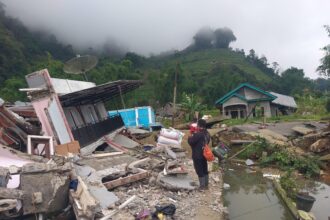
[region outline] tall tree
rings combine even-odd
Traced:
[[[302,93],[304,89],[312,89],[312,83],[310,79],[305,77],[305,75],[303,69],[299,69],[295,67],[291,67],[283,72],[280,79],[279,80],[280,92],[290,95],[300,94]]]
[[[224,28],[219,28],[214,31],[215,39],[215,43],[214,43],[216,48],[228,48],[230,43],[237,40],[232,30],[226,27]]]
[[[198,49],[204,49],[211,48],[213,47],[214,37],[214,33],[212,29],[208,27],[204,27],[197,32],[193,38],[194,40],[195,47]]]
[[[321,60],[321,64],[317,69],[320,73],[327,77],[330,77],[330,43],[323,48],[323,50],[325,53],[324,57]],[[327,32],[329,37],[330,37],[330,26],[328,25],[326,25],[324,26]]]

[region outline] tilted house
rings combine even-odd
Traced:
[[[137,80],[120,80],[97,85],[91,82],[51,78],[47,69],[46,69],[26,75],[26,80],[31,90],[28,95],[38,118],[42,126],[42,131],[44,135],[54,137],[55,142],[55,146],[69,143],[75,140],[79,141],[81,148],[93,143],[102,137],[125,125],[124,124],[119,114],[109,117],[108,113],[105,107],[105,102],[135,89],[142,85],[142,82]]]
[[[258,109],[262,117],[263,116],[268,117],[280,115],[285,115],[293,113],[297,107],[293,97],[288,96],[279,94],[278,93],[268,92],[247,83],[243,83],[233,90],[228,93],[215,102],[216,106],[220,109],[221,115],[225,118],[237,118],[256,117],[258,114]]]

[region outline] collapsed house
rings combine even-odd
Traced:
[[[151,194],[150,203],[154,207],[154,197],[160,186],[172,190],[194,190],[195,186],[191,177],[185,167],[185,150],[181,149],[182,133],[175,130],[162,130],[157,143],[144,144],[139,140],[151,135],[150,131],[133,128],[125,128],[123,120],[119,114],[109,115],[105,108],[104,102],[138,88],[142,83],[141,81],[123,80],[108,83],[97,86],[93,83],[51,78],[47,70],[42,70],[30,74],[26,76],[29,87],[20,91],[26,91],[31,103],[17,106],[5,106],[3,100],[0,104],[0,123],[1,127],[0,146],[0,219],[6,219],[15,218],[21,216],[39,216],[39,220],[46,216],[58,216],[67,213],[74,213],[76,219],[108,219],[134,200],[143,200],[135,196],[127,198],[126,192],[123,196],[121,191],[114,191],[119,187],[142,180],[149,182],[157,182],[158,187],[154,188],[155,193]],[[194,195],[187,194],[186,198],[190,201]],[[182,205],[181,210],[186,209]],[[122,203],[119,207],[115,205]]]
[[[111,82],[96,86],[94,83],[69,80],[55,79],[51,79],[47,70],[43,70],[25,76],[30,89],[27,95],[31,98],[31,102],[41,123],[44,135],[53,136],[57,144],[65,144],[77,140],[82,147],[92,143],[101,137],[123,126],[123,121],[119,115],[109,117],[105,108],[104,102],[138,88],[143,83],[140,81],[127,81],[123,80]]]
[[[216,101],[215,106],[220,110],[220,114],[225,118],[245,118],[262,116],[269,117],[283,115],[288,115],[293,113],[298,108],[293,97],[280,94],[272,92],[268,92],[247,83],[243,83]]]

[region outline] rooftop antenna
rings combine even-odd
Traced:
[[[83,56],[77,55],[77,57],[71,59],[64,64],[64,68],[63,68],[65,73],[74,74],[83,74],[86,81],[88,81],[88,79],[86,73],[87,72],[96,66],[98,62],[98,58],[96,56],[86,55]]]

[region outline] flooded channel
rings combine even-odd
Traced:
[[[316,199],[316,200],[313,205],[311,212],[315,215],[316,219],[320,219],[320,220],[324,219],[328,219],[330,216],[330,186],[324,183],[318,182],[309,183],[309,184],[307,188],[308,193]]]
[[[293,217],[282,201],[278,196],[270,181],[265,178],[263,178],[261,173],[251,171],[251,170],[238,166],[229,166],[226,171],[223,182],[230,185],[228,189],[224,189],[224,200],[225,204],[228,208],[230,220],[259,220],[263,219],[272,220],[293,220]]]

